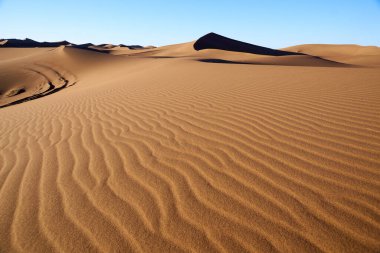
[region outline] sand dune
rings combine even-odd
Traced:
[[[331,59],[324,58],[317,54],[314,55],[281,50],[277,50],[250,44],[227,38],[214,33],[210,33],[193,42],[174,45],[158,48],[139,50],[128,52],[118,52],[117,55],[124,55],[157,58],[190,58],[199,61],[209,63],[245,64],[258,65],[270,65],[293,66],[336,67],[354,67],[354,65],[348,63],[335,61]]]
[[[351,57],[351,51],[339,46],[327,51],[311,46],[289,49],[304,53],[300,55],[271,56],[216,49],[195,50],[192,42],[157,48],[116,51],[118,55],[64,46],[53,48],[0,48],[0,106],[8,105],[0,110],[0,252],[380,252],[380,222],[380,70],[372,63],[376,53],[367,62],[363,56],[361,64],[338,60],[337,53]]]
[[[284,49],[290,51],[310,54],[313,55],[319,55],[319,56],[344,63],[359,65],[374,66],[380,66],[380,47],[370,46],[346,45],[329,45],[313,44],[308,45],[302,45],[291,47]]]
[[[1,47],[20,48],[26,48],[45,47],[56,47],[64,45],[70,45],[71,43],[67,41],[53,42],[40,42],[33,40],[27,38],[27,39],[22,40],[14,39],[10,39],[0,40],[0,43]]]
[[[129,50],[146,49],[150,49],[155,48],[151,46],[145,47],[138,45],[127,45],[121,44],[117,45],[109,44],[102,44],[96,45],[92,43],[76,44],[67,41],[51,42],[40,42],[32,40],[27,38],[23,40],[15,39],[0,39],[0,48],[45,48],[54,47],[65,46],[82,49],[99,52],[115,54],[120,54],[119,51]]]

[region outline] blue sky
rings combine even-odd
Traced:
[[[30,38],[41,41],[47,41],[68,40],[75,43],[91,42],[96,43],[115,43],[153,45],[157,46],[192,41],[211,31],[230,37],[255,44],[277,48],[299,44],[320,43],[375,45],[380,46],[380,0],[224,0],[110,0],[106,1],[94,0],[0,0],[0,38]]]

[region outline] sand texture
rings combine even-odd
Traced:
[[[68,42],[35,47],[22,45],[0,46],[0,252],[303,252],[380,252],[380,48],[349,45],[305,45],[279,50],[243,45],[210,33],[199,41],[156,48],[128,47],[109,45],[70,46]]]

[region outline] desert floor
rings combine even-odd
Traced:
[[[305,54],[280,56],[260,55],[214,49],[194,50],[194,42],[157,48],[133,49],[119,47],[89,50],[67,46],[39,48],[0,48],[0,185],[0,252],[380,252],[380,48],[334,45],[307,45],[291,47],[286,50]]]

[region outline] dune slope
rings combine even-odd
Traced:
[[[11,97],[33,94],[37,86],[47,81],[25,68],[38,71],[62,86],[59,75],[76,84],[52,94],[0,109],[0,252],[379,252],[380,248],[380,105],[379,68],[361,68],[301,66],[298,60],[296,66],[281,65],[214,63],[199,61],[212,58],[238,61],[247,60],[247,54],[222,50],[193,50],[194,43],[145,50],[120,56],[67,47],[43,49],[0,48],[0,82],[2,93],[22,86],[26,91]]]

